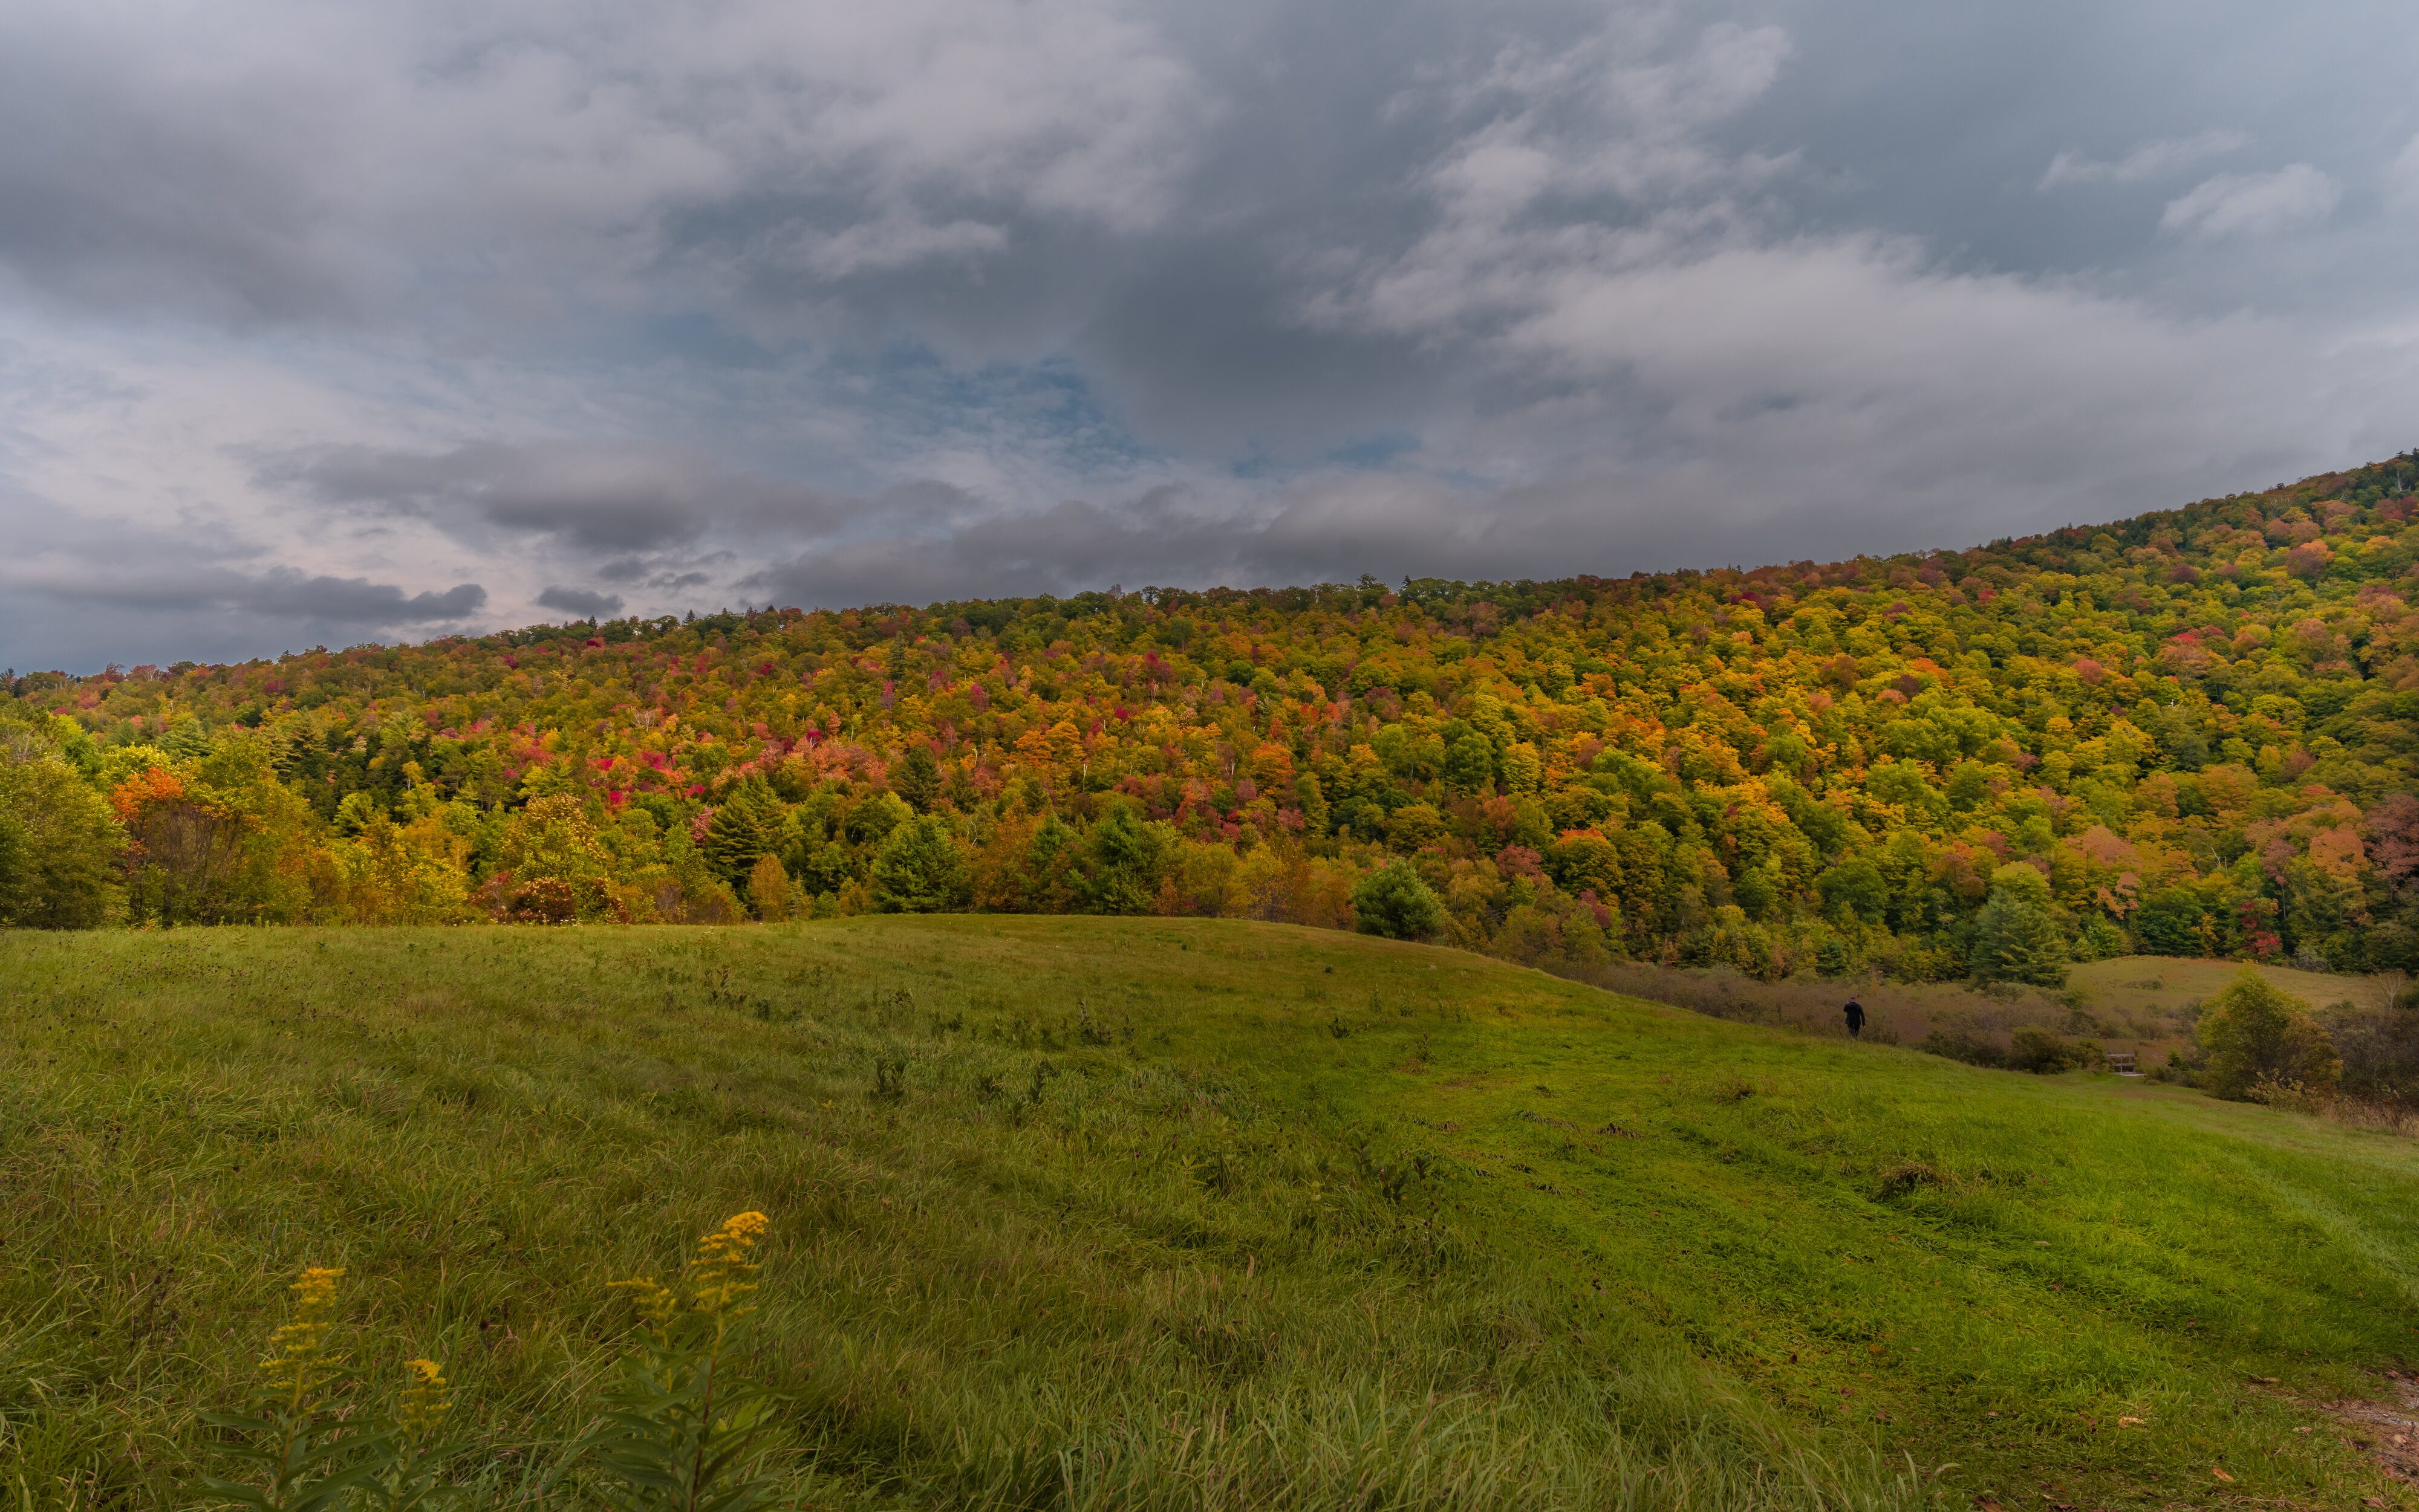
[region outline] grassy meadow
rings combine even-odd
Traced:
[[[2067,984],[2094,1006],[2155,1015],[2172,1015],[2215,998],[2243,967],[2240,962],[2162,956],[2124,956],[2071,967]],[[2383,1007],[2407,980],[2401,973],[2349,975],[2315,972],[2262,963],[2254,968],[2274,986],[2318,1009],[2346,1001],[2367,1007]]]
[[[1240,922],[1000,917],[878,918],[730,929],[201,930],[0,938],[0,1488],[24,1506],[190,1507],[210,1451],[198,1413],[239,1397],[301,1266],[345,1265],[346,1344],[377,1390],[409,1353],[445,1362],[499,1500],[556,1461],[632,1320],[610,1280],[670,1267],[698,1234],[742,1208],[771,1215],[754,1375],[793,1391],[779,1448],[798,1505],[841,1507],[1910,1507],[1926,1504],[2412,1506],[2419,1499],[2380,1473],[2340,1402],[2389,1398],[2419,1339],[2419,1146],[2378,1134],[2110,1077],[2038,1078],[1669,1009],[1455,952]]]
[[[2192,1046],[2196,1015],[2244,970],[2242,961],[2132,955],[2072,965],[2060,989],[2005,983],[1897,982],[1873,972],[1838,980],[1798,976],[1765,982],[1731,969],[1667,967],[1641,961],[1617,961],[1568,973],[1610,991],[1677,1004],[1718,1017],[1792,1028],[1804,1032],[1844,1036],[1841,1010],[1847,998],[1856,997],[1871,1016],[1865,1038],[1912,1046],[1935,1031],[1965,1033],[2006,1046],[2011,1031],[2023,1025],[2091,1041],[2104,1050],[2135,1053],[2145,1068],[2163,1062],[2168,1052]],[[2319,1011],[2345,1002],[2383,1009],[2408,983],[2403,973],[2342,974],[2313,972],[2262,963],[2252,967],[2271,984]]]

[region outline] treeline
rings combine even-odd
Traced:
[[[2137,951],[2280,959],[2346,970],[2419,966],[2419,623],[2409,603],[2419,550],[2419,454],[2272,491],[1959,552],[1627,578],[1140,593],[590,623],[248,663],[9,677],[0,711],[0,917],[28,925],[562,919],[685,922],[950,909],[1240,915],[1420,935],[1540,965],[1630,956],[1781,975],[1805,969],[2054,981],[2068,960]]]

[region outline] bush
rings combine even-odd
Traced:
[[[1998,1068],[2007,1065],[2007,1055],[1993,1043],[1979,1036],[1964,1026],[1949,1025],[1933,1029],[1915,1047],[1924,1052],[1973,1065]]]
[[[2334,1046],[2304,1004],[2271,985],[2256,969],[2246,966],[2215,1000],[2200,1020],[2196,1032],[2207,1054],[2207,1079],[2210,1090],[2226,1098],[2247,1101],[2261,1085],[2295,1087],[2321,1093],[2334,1090],[2342,1066]]]
[[[579,911],[578,894],[571,883],[559,878],[540,877],[517,885],[508,893],[501,917],[508,922],[523,924],[566,924],[576,922]]]
[[[2419,998],[2407,991],[2386,1007],[2367,1007],[2341,1001],[2317,1016],[2341,1059],[2340,1088],[2345,1093],[2373,1102],[2419,1107]]]
[[[2090,1041],[2070,1042],[2049,1031],[2034,1026],[2021,1026],[2014,1031],[2005,1062],[2009,1068],[2044,1076],[2096,1065],[2102,1058],[2099,1046]]]
[[[1353,890],[1352,898],[1356,926],[1362,932],[1397,939],[1423,939],[1434,935],[1443,924],[1445,914],[1441,903],[1409,863],[1398,861],[1364,878]]]

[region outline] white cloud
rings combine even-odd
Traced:
[[[565,8],[534,0],[337,9],[291,0],[163,9],[125,0],[31,0],[0,14],[0,260],[39,283],[117,303],[191,284],[219,302],[281,315],[338,306],[382,313],[462,277],[520,288],[502,302],[537,309],[582,287],[641,284],[689,260],[712,276],[738,260],[820,281],[997,251],[1019,218],[1079,221],[1122,234],[1149,229],[1168,215],[1210,110],[1210,96],[1155,25],[1130,0],[893,0],[869,7],[742,0],[700,7]]]
[[[2097,160],[2070,151],[2058,153],[2035,187],[2042,191],[2074,185],[2139,183],[2176,173],[2248,145],[2251,138],[2241,130],[2210,130],[2189,137],[2155,140],[2141,145],[2114,160]]]
[[[1312,320],[1420,339],[1486,368],[1498,399],[1464,425],[1433,428],[1420,461],[1434,470],[1487,480],[1502,493],[1485,527],[1502,542],[1549,527],[1575,540],[1597,533],[1581,500],[1643,488],[1721,513],[1724,495],[1751,498],[1783,479],[1793,505],[1823,520],[1930,498],[1929,519],[1961,518],[1969,500],[2101,492],[2139,472],[2147,456],[2228,456],[2248,466],[2382,420],[2374,400],[2333,411],[2276,374],[2309,371],[2308,337],[2275,320],[2181,317],[2077,281],[1948,267],[1917,237],[1795,229],[1766,204],[1795,164],[1723,145],[1714,128],[1771,82],[1786,43],[1704,107],[1655,110],[1605,134],[1570,126],[1574,86],[1557,80],[1521,111],[1482,122],[1443,150],[1425,176],[1434,220],[1408,245],[1322,262],[1346,270],[1307,304]],[[2305,164],[2273,175],[2213,180],[2170,213],[2175,228],[2211,237],[2280,228],[2327,212],[2336,191]],[[2103,176],[2145,175],[2231,143],[2216,136],[2137,151]],[[2388,343],[2343,359],[2388,385],[2412,371],[2409,347]],[[1618,212],[1590,214],[1579,194],[1611,184],[1626,197]],[[1624,512],[1635,538],[1670,529]]]
[[[651,614],[782,588],[838,602],[1153,581],[1269,582],[1375,571],[1514,576],[1965,542],[2290,477],[2404,444],[2419,312],[2381,247],[2400,231],[2327,176],[2346,119],[2393,119],[2395,84],[2335,67],[2342,31],[2237,0],[2219,24],[2144,38],[2040,8],[1941,9],[1914,47],[1882,8],[1850,7],[1792,34],[1727,1],[1374,8],[1351,0],[1187,8],[1173,0],[901,0],[882,5],[421,0],[338,8],[300,0],[24,0],[0,8],[0,663],[221,654],[455,611],[488,624],[615,602]],[[2358,0],[2378,56],[2419,41],[2419,10]],[[2141,140],[2141,120],[2193,120],[2219,98],[2240,128]],[[2063,191],[2155,185],[2171,235],[2146,238],[2125,195]],[[2419,211],[2418,143],[2383,173],[2382,205]],[[2255,140],[2281,171],[2206,177]]]
[[[2296,163],[2273,172],[2215,176],[2166,205],[2161,220],[2161,229],[2190,237],[2211,239],[2273,235],[2321,221],[2334,211],[2341,196],[2340,187],[2324,172],[2308,163]]]

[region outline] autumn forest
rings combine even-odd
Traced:
[[[234,664],[9,675],[0,725],[0,918],[26,926],[739,920],[952,910],[1241,916],[1429,939],[1548,968],[1625,956],[1776,975],[1878,969],[1903,979],[2056,981],[2070,961],[2138,952],[2272,960],[2345,971],[2419,967],[2418,460],[2408,457],[2262,492],[1961,551],[1610,579],[1086,593],[1072,597],[578,623]]]

